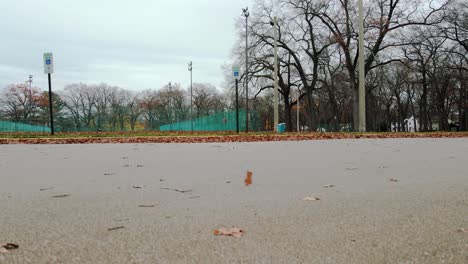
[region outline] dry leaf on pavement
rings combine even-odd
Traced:
[[[219,236],[232,236],[238,238],[240,238],[243,234],[244,233],[243,229],[237,228],[220,228],[214,230],[214,235]]]
[[[68,194],[63,194],[59,195],[51,196],[54,198],[63,198],[71,196]]]
[[[247,171],[246,176],[245,182],[244,180],[246,186],[248,186],[252,184],[252,180],[253,172],[249,171]]]
[[[126,228],[123,226],[119,226],[117,227],[108,228],[108,231],[112,231]]]
[[[462,229],[458,229],[457,232],[461,233],[465,233],[468,232],[468,228],[460,228]]]
[[[313,197],[306,197],[301,200],[306,201],[319,201],[320,199],[321,198]]]
[[[399,180],[394,178],[391,178],[390,181],[393,182],[399,182]]]
[[[10,243],[0,243],[0,254],[4,254],[9,252],[9,250],[16,249],[20,247],[16,244]]]

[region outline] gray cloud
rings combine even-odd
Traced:
[[[2,59],[0,63],[0,88],[8,84],[24,82],[30,73],[35,75],[35,85],[46,89],[46,76],[43,72],[42,52],[53,51],[55,63],[54,88],[61,88],[66,84],[73,82],[104,82],[136,90],[148,88],[158,88],[170,81],[179,82],[185,87],[189,84],[189,76],[187,69],[187,61],[194,60],[194,77],[197,82],[210,82],[218,86],[223,80],[221,65],[228,60],[235,37],[234,27],[235,21],[240,15],[241,8],[249,4],[250,0],[234,1],[204,0],[79,0],[4,0],[0,5],[2,16],[0,23],[2,30]]]

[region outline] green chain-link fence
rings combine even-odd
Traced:
[[[236,111],[229,111],[227,112],[223,112],[207,116],[196,118],[193,119],[193,131],[236,131]],[[191,131],[192,127],[192,120],[189,120],[160,126],[160,131]],[[246,123],[246,114],[245,110],[239,110],[239,131],[245,131]],[[249,130],[254,131],[258,131],[258,121],[255,117],[255,114],[251,113],[250,116],[249,126]]]
[[[45,126],[31,125],[27,124],[8,121],[0,121],[0,132],[51,132],[50,127]]]

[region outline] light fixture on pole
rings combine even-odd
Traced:
[[[274,132],[278,132],[279,115],[278,98],[279,85],[278,84],[278,71],[279,73],[278,64],[278,41],[277,24],[277,20],[276,16],[275,16],[272,22],[269,23],[273,26],[274,32],[274,84]]]
[[[248,54],[249,50],[248,43],[248,18],[250,15],[249,10],[248,12],[248,7],[242,9],[242,13],[245,18],[245,39],[246,43],[245,48],[245,60],[246,66],[245,73],[245,77],[246,107],[246,132],[250,131],[249,130],[249,102],[248,81],[248,76],[249,72],[248,65]]]
[[[365,88],[365,61],[364,56],[365,58],[364,41],[364,25],[363,4],[363,0],[359,0],[358,4],[359,6],[358,10],[359,14],[359,52],[358,50],[359,56],[359,132],[366,132],[366,101]]]
[[[192,83],[193,78],[191,77],[193,77],[192,72],[193,74],[193,64],[191,60],[188,64],[188,69],[190,73],[190,112],[191,128],[191,132],[195,131],[194,130],[193,115],[193,81]]]

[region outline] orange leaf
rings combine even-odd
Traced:
[[[247,171],[246,177],[245,182],[244,180],[246,186],[248,186],[252,184],[252,180],[253,172],[249,171]]]

